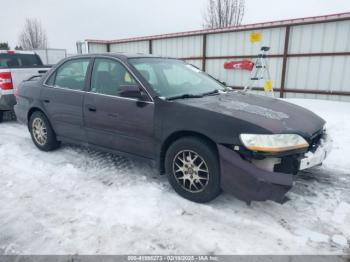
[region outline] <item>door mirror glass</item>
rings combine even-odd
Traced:
[[[131,98],[136,99],[143,100],[145,97],[144,91],[139,87],[141,86],[135,85],[124,85],[120,86],[119,96],[127,98]]]

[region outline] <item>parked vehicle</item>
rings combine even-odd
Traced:
[[[301,107],[276,99],[231,90],[200,70],[180,60],[141,55],[109,54],[83,55],[69,58],[62,61],[41,79],[23,82],[19,88],[15,110],[18,119],[27,124],[34,143],[40,150],[49,151],[58,148],[61,141],[85,145],[111,152],[154,160],[162,173],[166,173],[170,183],[179,195],[196,202],[207,202],[218,196],[222,190],[233,193],[239,198],[248,202],[253,201],[273,200],[281,203],[285,201],[285,195],[292,186],[297,171],[321,164],[329,151],[329,139],[324,129],[325,121],[313,113]]]
[[[22,81],[34,75],[44,74],[48,71],[49,67],[44,67],[42,62],[40,58],[37,54],[33,52],[23,51],[0,51],[0,123],[2,120],[4,112],[13,110],[13,107],[16,102],[14,95],[14,91]]]

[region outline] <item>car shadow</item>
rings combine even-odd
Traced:
[[[83,156],[84,162],[80,163],[76,163],[79,168],[83,168],[90,177],[102,183],[106,186],[112,187],[113,186],[120,185],[121,181],[129,182],[143,179],[142,180],[146,182],[157,182],[161,183],[168,188],[167,179],[165,175],[160,175],[159,172],[152,161],[136,159],[119,155],[96,150],[85,146],[80,146],[69,144],[63,144],[60,150],[66,151],[70,154],[76,154],[80,156]]]
[[[175,194],[168,182],[166,175],[160,175],[158,170],[151,161],[141,160],[95,150],[87,147],[68,144],[63,144],[60,150],[65,151],[64,154],[70,154],[68,162],[75,165],[80,169],[84,170],[88,177],[99,182],[108,187],[118,187],[125,183],[133,183],[142,181],[146,183],[156,183],[161,186],[164,190],[171,191]],[[329,194],[331,189],[342,192],[350,192],[350,181],[348,181],[350,173],[332,169],[323,166],[301,171],[296,177],[295,184],[290,192],[301,197],[317,197],[320,191],[324,194]],[[233,196],[229,194],[224,193],[216,199],[206,205],[214,206],[229,202],[234,202],[240,206],[246,206],[246,203],[237,199]],[[83,156],[83,160],[75,161],[70,161],[76,155]]]

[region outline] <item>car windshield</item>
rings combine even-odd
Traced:
[[[197,68],[180,60],[172,59],[150,58],[131,58],[129,61],[152,87],[159,96],[167,99],[176,98],[196,97],[200,97],[204,95],[217,93],[225,90],[225,86],[218,81],[208,75]]]

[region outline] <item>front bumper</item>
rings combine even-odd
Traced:
[[[221,174],[221,188],[226,192],[232,193],[234,195],[239,199],[246,202],[272,200],[282,204],[285,200],[285,194],[293,187],[293,175],[284,173],[266,171],[257,167],[251,163],[242,159],[239,154],[224,146],[218,144],[218,149],[220,158]]]
[[[282,169],[277,165],[270,171],[265,170],[248,161],[244,160],[238,153],[222,145],[218,145],[218,149],[219,153],[221,170],[221,187],[224,191],[232,193],[238,198],[246,202],[272,200],[280,203],[284,203],[286,199],[285,194],[293,187],[294,178],[297,171],[302,170],[316,166],[321,165],[330,152],[332,147],[332,141],[328,134],[323,134],[319,141],[313,145],[314,149],[298,157],[294,156],[290,157],[290,165],[285,165]],[[276,170],[283,170],[283,172],[277,172]]]
[[[312,151],[307,152],[304,156],[300,161],[299,170],[303,170],[309,168],[319,165],[321,165],[323,161],[324,161],[331,151],[333,142],[329,135],[328,134],[324,134],[323,136],[317,144],[317,145],[316,149],[312,152]]]

